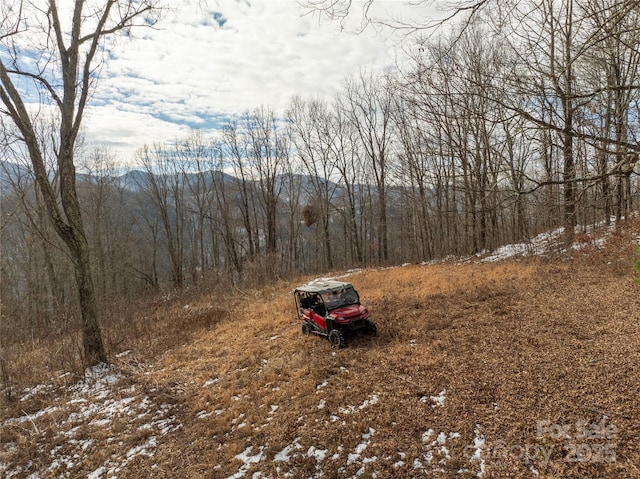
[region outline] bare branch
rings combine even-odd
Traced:
[[[44,86],[44,88],[48,91],[52,98],[59,108],[62,108],[62,101],[53,87],[49,81],[47,81],[39,72],[38,74],[19,70],[12,69],[6,71],[10,74],[30,78]]]

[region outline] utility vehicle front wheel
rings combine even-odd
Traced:
[[[376,336],[377,334],[377,328],[376,323],[368,319],[366,320],[365,321],[365,329],[366,333],[372,336]]]
[[[339,349],[344,347],[345,343],[344,337],[341,331],[337,329],[333,329],[329,334],[328,339],[332,347]]]
[[[305,322],[302,325],[301,329],[304,336],[308,336],[311,332],[311,328],[309,324]]]

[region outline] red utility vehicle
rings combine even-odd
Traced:
[[[346,338],[353,333],[359,331],[372,335],[378,333],[375,323],[370,319],[368,310],[360,304],[359,295],[350,283],[331,280],[316,280],[294,289],[294,295],[298,317],[302,322],[302,334],[307,335],[313,333],[327,338],[333,347],[339,348],[344,347]]]

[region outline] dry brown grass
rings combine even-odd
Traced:
[[[320,337],[303,337],[293,313],[292,292],[296,282],[278,282],[259,290],[239,292],[224,300],[208,297],[164,306],[151,312],[144,338],[121,345],[132,352],[114,361],[123,378],[113,389],[115,397],[147,397],[151,412],[146,418],[123,412],[101,428],[95,428],[96,415],[78,423],[68,420],[76,405],[64,406],[63,389],[55,389],[3,410],[8,417],[37,412],[54,403],[58,409],[28,422],[3,426],[0,463],[25,465],[36,456],[40,477],[60,477],[65,469],[45,472],[54,454],[73,456],[78,448],[55,432],[80,425],[74,436],[95,439],[68,474],[80,478],[156,436],[153,455],[136,454],[118,472],[118,477],[196,477],[225,478],[244,471],[247,478],[260,471],[263,477],[315,477],[321,470],[326,478],[370,477],[477,477],[481,465],[468,459],[475,439],[484,435],[484,477],[534,477],[534,468],[543,478],[640,478],[640,332],[640,291],[632,282],[630,236],[640,234],[636,229],[613,236],[605,252],[587,248],[570,259],[534,259],[487,264],[412,266],[357,272],[349,277],[378,323],[379,337],[355,337],[346,349],[335,351]],[[565,461],[573,440],[536,434],[539,420],[575,429],[577,420],[597,425],[603,421],[618,428],[614,438],[580,440],[592,452],[602,443],[612,444],[616,461],[572,462]],[[160,419],[172,417],[175,428],[165,433],[143,427],[155,413]],[[550,459],[518,457],[519,446],[534,451],[551,451]],[[187,332],[188,340],[174,341],[169,351],[160,351],[168,338]],[[245,452],[261,459],[246,466],[236,456]],[[446,436],[448,453],[432,441],[441,431]],[[444,407],[434,407],[430,398],[445,390]],[[291,449],[287,463],[272,460],[289,445]],[[311,447],[327,451],[322,459],[313,456]],[[142,410],[141,402],[131,402],[130,410]],[[16,477],[25,477],[34,469],[26,469]],[[155,353],[156,360],[147,360],[147,351]],[[426,468],[414,469],[417,460]]]

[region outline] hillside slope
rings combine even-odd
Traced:
[[[0,470],[8,477],[170,478],[179,477],[235,478],[468,477],[640,477],[640,289],[632,282],[630,236],[613,236],[604,250],[586,248],[569,257],[515,259],[483,263],[424,265],[352,272],[348,275],[378,324],[379,336],[355,338],[346,349],[334,350],[321,337],[303,337],[294,316],[291,292],[297,283],[277,283],[258,291],[239,292],[222,305],[207,297],[171,311],[177,321],[204,316],[210,321],[190,342],[148,362],[143,348],[123,351],[110,367],[97,368],[84,380],[65,388],[42,385],[25,391],[21,399],[3,411],[0,451]]]

